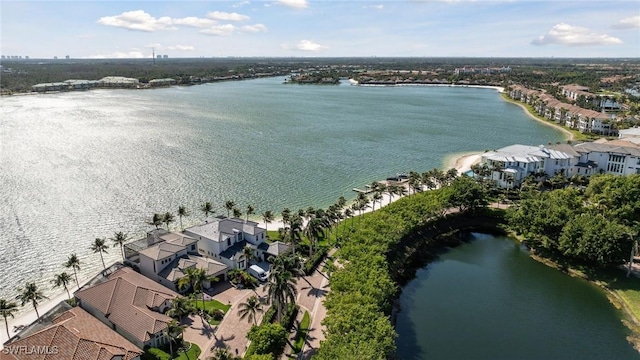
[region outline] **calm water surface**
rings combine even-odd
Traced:
[[[569,277],[530,258],[525,250],[508,238],[477,234],[471,234],[473,241],[452,250],[418,272],[416,278],[405,287],[400,298],[402,311],[398,315],[397,330],[399,334],[398,351],[401,359],[603,359],[639,359],[638,354],[626,340],[627,330],[619,319],[621,315],[610,304],[602,291],[585,281]]]
[[[398,172],[442,167],[447,155],[494,149],[514,143],[534,145],[563,140],[563,134],[528,118],[520,108],[502,100],[495,90],[440,87],[378,87],[282,85],[282,77],[256,80],[148,90],[99,90],[30,96],[1,97],[0,102],[0,285],[0,298],[13,298],[17,288],[32,280],[51,294],[50,280],[70,253],[76,252],[82,261],[81,279],[101,269],[100,257],[87,249],[96,237],[110,237],[117,230],[141,237],[150,226],[144,224],[154,212],[176,211],[183,204],[193,212],[186,224],[201,220],[197,205],[210,200],[221,213],[225,200],[233,200],[243,209],[251,203],[258,211],[328,206],[340,196],[354,197],[351,189]],[[118,249],[111,249],[105,261],[118,260]]]

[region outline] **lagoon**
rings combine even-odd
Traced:
[[[48,295],[58,291],[49,282],[70,254],[76,252],[82,261],[81,280],[101,269],[100,257],[88,250],[95,237],[111,237],[115,231],[128,232],[131,237],[141,237],[151,227],[145,224],[153,213],[175,212],[180,204],[193,212],[184,225],[198,222],[203,218],[196,208],[208,200],[224,215],[223,202],[233,200],[244,210],[249,203],[260,213],[270,209],[278,215],[283,208],[327,207],[340,196],[355,198],[351,189],[408,170],[424,171],[445,165],[448,159],[462,153],[494,149],[514,143],[534,145],[563,141],[562,133],[530,119],[518,106],[503,101],[495,90],[453,87],[379,87],[282,85],[283,78],[260,79],[148,90],[101,90],[0,98],[0,275],[0,298],[13,298],[26,281],[35,281]],[[111,248],[104,261],[117,261],[120,252]]]
[[[625,339],[629,332],[621,322],[622,313],[611,305],[603,291],[584,280],[570,277],[530,258],[525,248],[508,238],[481,234],[469,234],[466,243],[445,253],[437,260],[417,272],[416,278],[406,285],[400,297],[401,311],[398,315],[396,327],[398,334],[398,356],[404,360],[435,359],[639,359],[639,354]]]

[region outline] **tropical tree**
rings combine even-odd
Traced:
[[[186,326],[179,324],[176,320],[172,320],[167,323],[167,327],[163,330],[163,334],[169,339],[170,354],[173,358],[173,347],[172,345],[175,340],[177,345],[177,339],[181,337]]]
[[[233,215],[233,217],[236,218],[240,219],[242,215],[242,211],[239,209],[235,207],[232,209]]]
[[[273,211],[267,210],[262,215],[263,220],[265,223],[265,230],[268,231],[267,228],[268,224],[272,222],[274,220],[274,216],[272,212]]]
[[[154,213],[151,220],[148,222],[147,223],[148,225],[152,225],[156,227],[157,230],[161,224],[163,221],[163,217],[162,215],[158,213]]]
[[[103,257],[102,253],[108,253],[107,248],[108,250],[108,246],[105,244],[106,240],[102,238],[96,238],[90,248],[94,253],[99,253],[100,255],[104,270],[106,267]]]
[[[177,318],[180,322],[184,316],[190,314],[192,311],[192,307],[189,302],[188,298],[180,296],[173,299],[171,304],[171,308],[167,312],[166,314],[171,317]]]
[[[34,308],[38,319],[38,321],[40,317],[37,309],[38,303],[42,300],[48,299],[48,297],[44,296],[41,290],[39,290],[34,282],[27,282],[24,288],[20,289],[20,295],[16,298],[21,301],[21,305],[24,306],[25,304],[30,302]]]
[[[227,217],[229,217],[231,212],[232,212],[236,205],[234,201],[228,200],[230,201],[226,201],[224,206],[227,211]]]
[[[229,350],[227,347],[216,347],[216,348],[213,352],[212,356],[207,359],[212,360],[233,360],[237,359]],[[272,359],[273,358],[269,355],[270,359]]]
[[[318,240],[319,236],[322,232],[323,228],[322,224],[321,219],[315,217],[311,217],[307,223],[305,229],[305,234],[309,241],[309,256],[313,256],[313,246]]]
[[[369,200],[366,194],[362,193],[359,193],[356,199],[357,209],[358,210],[360,215],[362,215],[363,210],[366,209],[368,205],[367,204]]]
[[[169,212],[167,212],[163,214],[162,218],[162,222],[166,224],[167,228],[167,231],[169,231],[169,224],[175,222],[175,218],[173,214]]]
[[[353,220],[354,222],[353,214],[354,214],[351,208],[346,208],[344,212],[345,218],[347,218],[351,217],[351,225],[353,228]],[[345,221],[346,223],[346,220]]]
[[[207,276],[205,270],[193,267],[184,269],[185,277],[178,280],[178,287],[183,289],[190,286],[194,293],[202,293],[202,308],[204,312],[205,306],[205,294],[203,290],[203,281],[218,281],[218,278],[214,277]]]
[[[180,205],[178,209],[177,214],[179,218],[181,230],[184,231],[184,229],[182,221],[183,217],[187,217],[190,216],[190,212],[185,206],[181,205]]]
[[[283,225],[286,227],[290,220],[291,215],[291,211],[289,208],[285,208],[281,213],[282,221],[283,221]]]
[[[422,180],[422,178],[420,174],[416,172],[412,171],[409,174],[408,180],[409,188],[414,190],[413,191],[414,195],[415,194],[417,189],[420,184]]]
[[[120,247],[122,257],[123,261],[125,260],[124,245],[128,240],[128,234],[126,234],[121,231],[114,233],[114,237],[109,239],[113,241],[113,247]]]
[[[76,254],[74,253],[69,256],[67,261],[64,263],[64,267],[73,269],[74,275],[78,288],[79,288],[79,284],[77,276],[77,271],[81,270],[80,269],[80,261]]]
[[[281,322],[283,311],[289,302],[295,302],[297,292],[296,289],[296,280],[290,272],[279,268],[273,268],[270,273],[266,287],[269,300],[276,308],[277,318],[278,322]]]
[[[246,302],[239,304],[239,308],[238,313],[241,319],[247,319],[250,323],[252,320],[257,327],[257,313],[263,313],[262,304],[256,295],[252,295],[254,296],[249,297]]]
[[[244,221],[248,221],[249,216],[255,213],[255,210],[253,206],[251,205],[247,205],[246,212],[246,220]]]
[[[54,287],[63,287],[66,292],[67,292],[69,300],[71,297],[68,289],[68,285],[72,280],[71,276],[66,272],[61,272],[63,273],[56,274],[53,280],[51,280],[51,283],[54,284]]]
[[[208,217],[210,213],[214,213],[213,207],[211,203],[212,202],[204,202],[200,207],[200,211],[204,213],[206,219]]]
[[[382,201],[383,197],[381,193],[382,192],[377,191],[373,194],[372,199],[373,209],[371,210],[375,211],[375,206],[376,202],[380,202],[380,205],[382,205]]]
[[[10,338],[10,335],[8,326],[8,322],[7,318],[9,317],[14,318],[16,313],[18,312],[18,307],[17,303],[8,301],[4,299],[0,299],[0,313],[4,319],[7,336],[7,338]]]
[[[249,266],[250,259],[251,260],[255,258],[254,250],[248,245],[244,247],[242,251],[242,257],[244,257],[246,261],[245,269],[247,269]]]

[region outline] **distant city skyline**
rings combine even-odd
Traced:
[[[6,57],[52,58],[153,58],[153,52],[175,58],[221,57],[439,57],[640,57],[640,6],[637,0],[617,1],[424,0],[402,1],[329,1],[298,0],[252,1],[71,1],[3,1],[0,5],[0,54]]]

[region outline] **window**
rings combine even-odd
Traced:
[[[195,250],[195,245],[191,245],[191,249],[192,251]]]

